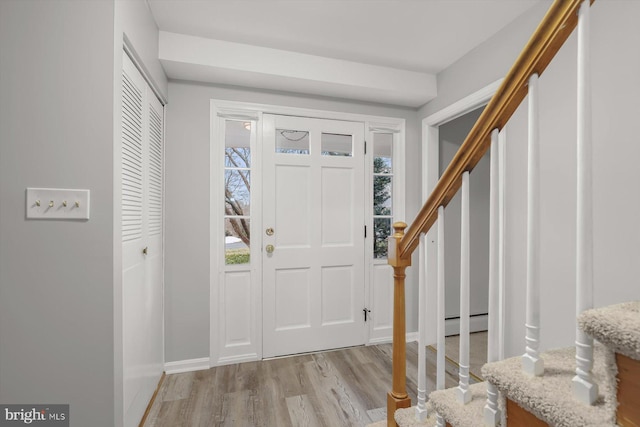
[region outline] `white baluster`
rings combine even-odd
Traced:
[[[506,183],[506,130],[504,127],[499,135],[498,141],[499,153],[499,210],[499,262],[498,284],[499,290],[499,324],[498,345],[499,347],[498,360],[503,360],[505,357],[504,346],[504,342],[506,323],[506,313],[505,254],[505,205]]]
[[[590,4],[588,0],[583,2],[579,10],[578,19],[578,31],[577,108],[577,237],[576,284],[576,311],[578,316],[583,311],[593,307],[593,250],[592,177],[592,144],[591,119],[590,64],[589,35],[590,13]],[[581,402],[590,405],[594,403],[598,396],[598,385],[594,382],[591,372],[593,364],[593,340],[577,328],[576,335],[576,375],[573,379],[573,394]]]
[[[436,386],[437,390],[441,390],[445,388],[445,293],[445,241],[444,232],[445,226],[444,206],[438,207],[438,231],[437,254],[437,347],[437,371]]]
[[[538,75],[534,74],[529,78],[528,99],[529,116],[528,133],[528,206],[527,229],[527,271],[526,294],[526,352],[521,359],[524,371],[530,375],[538,376],[544,374],[544,361],[539,357],[540,315],[540,292],[539,275],[540,264],[539,260],[540,254],[540,235],[539,154],[539,124],[538,101]]]
[[[466,404],[471,401],[471,392],[469,389],[469,344],[470,294],[470,244],[469,221],[469,172],[465,171],[462,176],[461,203],[461,256],[460,279],[460,329],[459,374],[459,385],[457,390],[458,400],[461,403]]]
[[[445,388],[445,296],[445,278],[444,223],[445,219],[444,214],[444,207],[440,206],[438,209],[438,231],[437,254],[437,365],[436,386],[437,390],[441,390]],[[436,414],[436,422],[437,427],[445,427],[445,423],[444,419],[440,414]]]
[[[499,160],[498,143],[499,129],[494,129],[491,134],[490,161],[490,213],[489,236],[489,278],[488,311],[489,318],[488,327],[487,362],[493,362],[498,360],[498,336],[499,332],[498,323],[499,318],[498,271],[499,266],[498,253],[499,245],[498,186],[499,182],[498,177]],[[498,407],[498,389],[492,384],[487,381],[487,402],[484,409],[484,420],[486,426],[496,426],[499,422],[500,417]]]
[[[420,261],[419,268],[419,310],[418,331],[419,335],[418,340],[418,402],[416,406],[416,420],[420,422],[425,421],[428,415],[426,404],[427,391],[426,364],[426,316],[427,306],[426,302],[427,294],[427,278],[425,269],[426,259],[425,261],[426,249],[426,236],[422,234],[419,249],[419,257]]]

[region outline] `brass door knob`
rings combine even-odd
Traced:
[[[266,245],[265,249],[268,254],[270,254],[274,252],[275,248],[273,245],[269,244],[270,245]]]

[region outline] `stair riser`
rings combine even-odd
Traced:
[[[521,407],[516,403],[509,399],[507,399],[507,413],[508,427],[549,427],[549,425],[539,419],[534,415]]]
[[[618,401],[617,418],[618,424],[622,427],[640,427],[640,407],[639,403],[640,389],[640,361],[632,359],[623,355],[616,353],[616,362],[618,370],[618,386],[617,397]]]

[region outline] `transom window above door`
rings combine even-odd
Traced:
[[[310,154],[310,134],[308,130],[277,129],[276,134],[275,152],[281,154],[291,154],[306,155]]]
[[[278,154],[287,154],[310,155],[312,147],[309,130],[276,129],[276,134],[275,152]],[[320,154],[323,156],[330,156],[353,157],[353,135],[321,132],[320,135]]]
[[[321,154],[324,156],[338,156],[353,157],[353,135],[336,134],[328,133],[321,133]]]

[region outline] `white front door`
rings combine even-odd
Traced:
[[[263,158],[263,356],[268,357],[364,344],[365,330],[363,314],[364,302],[364,235],[365,213],[364,160],[364,127],[363,123],[271,115],[264,115]]]

